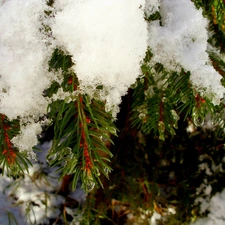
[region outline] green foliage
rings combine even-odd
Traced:
[[[112,161],[114,169],[110,175],[110,180],[105,180],[104,184],[105,190],[95,190],[89,194],[86,205],[84,209],[84,218],[92,218],[89,224],[104,224],[133,224],[129,220],[128,214],[133,214],[133,223],[142,224],[149,224],[149,221],[154,211],[162,215],[162,219],[158,221],[158,224],[167,225],[181,224],[186,225],[198,217],[202,216],[199,211],[199,205],[194,202],[197,197],[206,198],[205,193],[205,189],[201,189],[201,193],[196,190],[207,180],[206,185],[212,185],[212,195],[223,190],[224,177],[224,150],[223,139],[218,139],[215,132],[196,127],[191,133],[187,132],[187,123],[182,121],[184,118],[179,123],[179,132],[175,137],[167,136],[164,142],[154,138],[151,134],[145,135],[130,126],[128,121],[121,131],[118,138],[115,139],[115,145],[112,150],[115,156]],[[205,170],[200,168],[207,164],[211,175],[207,175]],[[175,213],[170,213],[167,209],[173,209]],[[88,214],[85,213],[88,209]],[[190,117],[186,119],[190,120]]]
[[[195,93],[194,89],[190,83],[190,73],[182,70],[181,72],[167,72],[164,66],[158,63],[152,66],[150,65],[151,55],[150,49],[147,51],[142,67],[143,77],[139,78],[137,82],[137,86],[135,88],[132,109],[132,124],[142,131],[143,133],[148,134],[152,131],[161,140],[165,140],[165,134],[175,135],[175,131],[178,127],[179,114],[184,113],[186,119],[188,115],[192,115],[194,122],[197,126],[203,125],[205,116],[208,112],[213,113],[214,107],[210,100],[211,99],[201,97],[199,93]]]
[[[19,225],[16,218],[15,217],[11,212],[7,212],[8,218],[8,223],[9,225],[14,224]]]
[[[5,173],[9,176],[18,176],[18,175],[28,171],[28,166],[32,164],[31,163],[28,159],[28,157],[25,152],[19,152],[17,148],[14,147],[11,141],[12,138],[16,136],[19,132],[19,121],[17,120],[10,121],[4,115],[0,114],[0,143],[1,141],[0,148],[0,164],[2,168],[2,174],[6,174]]]
[[[78,178],[81,178],[83,184],[83,188],[87,191],[92,188],[97,183],[102,184],[99,177],[100,173],[108,177],[108,173],[112,169],[107,165],[112,155],[105,145],[106,141],[112,142],[110,135],[116,135],[116,129],[113,123],[110,114],[105,111],[104,103],[96,99],[90,99],[90,97],[79,92],[79,83],[75,75],[68,70],[72,66],[71,57],[57,49],[53,54],[51,61],[49,62],[50,68],[57,70],[61,69],[64,77],[64,79],[61,85],[64,92],[69,94],[62,100],[53,101],[49,106],[49,117],[54,123],[54,136],[52,146],[47,157],[51,166],[59,166],[59,171],[61,171],[61,178],[68,174],[74,174],[73,178],[72,187],[75,188]],[[52,96],[60,86],[54,83],[48,91],[48,96]]]
[[[224,33],[225,31],[225,22],[224,18],[225,14],[225,5],[223,0],[211,0],[211,7],[213,19],[214,24],[218,24],[219,29]]]

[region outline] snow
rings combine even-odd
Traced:
[[[22,117],[29,115],[36,115],[43,114],[46,110],[48,103],[42,95],[43,91],[50,85],[50,80],[46,75],[47,65],[43,62],[45,62],[48,50],[41,34],[39,31],[41,24],[40,18],[43,16],[43,10],[45,7],[45,1],[31,0],[28,2],[25,0],[13,0],[7,1],[0,7],[0,63],[1,61],[0,68],[0,95],[1,99],[0,104],[0,112],[7,115],[11,119]]]
[[[47,72],[48,68],[47,63],[50,48],[46,44],[47,40],[39,30],[43,19],[43,13],[46,6],[44,0],[32,0],[28,1],[24,0],[12,0],[8,1],[1,1],[0,4],[0,86],[0,113],[6,115],[10,120],[13,119],[20,118],[21,122],[21,130],[19,136],[15,137],[14,144],[22,150],[28,150],[31,152],[32,148],[31,147],[37,144],[37,134],[41,133],[40,124],[32,125],[39,117],[47,112],[48,101],[49,100],[43,97],[43,91],[51,84],[51,74]]]
[[[225,224],[225,189],[223,189],[221,193],[217,193],[213,195],[212,194],[213,188],[211,184],[211,177],[215,174],[219,173],[223,174],[224,171],[222,167],[222,161],[224,161],[224,158],[219,161],[221,162],[214,162],[213,158],[208,155],[207,153],[203,154],[199,157],[199,172],[205,172],[205,177],[200,185],[196,190],[196,194],[195,205],[199,205],[200,213],[201,214],[205,214],[206,212],[207,217],[198,219],[194,222],[189,224],[192,225],[220,225]]]
[[[15,217],[18,224],[49,224],[49,218],[56,218],[61,215],[61,206],[66,202],[66,197],[58,194],[61,184],[58,180],[60,175],[55,173],[58,168],[49,168],[49,167],[46,161],[46,157],[48,150],[51,146],[51,142],[46,142],[36,147],[42,150],[37,152],[37,161],[33,161],[33,167],[29,166],[29,174],[25,174],[24,176],[17,179],[11,179],[5,175],[5,176],[0,177],[0,200],[1,204],[0,209],[0,224],[8,224],[8,216],[10,213]],[[74,199],[82,205],[86,199],[86,195],[79,185],[76,190],[67,194],[70,198]],[[67,212],[75,213],[77,209],[72,208],[66,207]]]
[[[108,109],[116,110],[114,114],[118,112],[116,107],[120,102],[122,97],[127,91],[131,84],[133,84],[141,73],[140,70],[140,63],[144,57],[147,47],[147,24],[144,20],[144,13],[142,9],[139,9],[140,5],[144,6],[145,0],[132,1],[128,0],[121,0],[107,1],[103,0],[83,1],[76,1],[70,0],[63,3],[57,0],[55,6],[56,12],[51,25],[53,34],[56,39],[56,44],[69,52],[72,57],[75,64],[73,68],[76,73],[81,84],[80,88],[90,94],[90,89],[93,90],[99,85],[103,85],[104,90],[100,97],[106,101]]]
[[[224,225],[225,223],[225,189],[220,193],[218,193],[211,198],[209,205],[209,213],[207,217],[199,219],[193,223],[189,224],[192,225]]]
[[[193,85],[197,90],[211,98],[214,104],[219,104],[224,92],[224,88],[220,82],[221,77],[210,64],[207,52],[207,42],[208,36],[207,29],[208,23],[207,19],[202,16],[202,10],[197,10],[194,5],[194,3],[188,0],[162,0],[160,6],[160,13],[162,17],[162,26],[159,25],[159,21],[154,21],[149,24],[149,45],[154,55],[151,63],[161,62],[167,69],[178,71],[179,67],[191,72],[191,81]]]
[[[30,124],[38,120],[39,116],[46,114],[47,107],[49,103],[49,99],[43,97],[43,92],[51,84],[54,75],[48,72],[48,67],[47,63],[53,50],[53,47],[60,46],[72,55],[75,63],[74,69],[81,83],[80,89],[92,96],[97,85],[104,84],[104,90],[99,94],[99,98],[107,103],[106,110],[111,110],[114,118],[118,112],[121,98],[127,91],[129,86],[134,83],[136,79],[140,74],[140,63],[144,56],[147,46],[147,24],[144,20],[144,11],[138,7],[146,2],[143,0],[136,1],[131,4],[128,0],[118,1],[108,1],[96,0],[91,2],[83,1],[68,1],[64,3],[57,1],[54,5],[56,13],[54,17],[47,19],[43,13],[47,8],[44,0],[32,0],[28,2],[24,0],[0,1],[0,63],[0,95],[1,99],[0,104],[0,113],[4,114],[10,119],[21,118],[22,124],[20,135],[13,139],[13,143],[22,150],[26,150],[37,144],[36,136],[40,131],[37,125]],[[42,28],[42,22],[52,26],[54,40],[40,32],[40,28]],[[31,132],[31,127],[36,128]]]
[[[159,214],[160,213],[154,212],[150,220],[150,224],[153,225],[157,225],[157,220],[159,220],[163,217]]]
[[[25,224],[25,222],[23,218],[20,210],[19,207],[13,206],[12,202],[7,196],[7,194],[4,194],[6,190],[6,187],[11,184],[11,179],[5,176],[0,178],[0,200],[1,204],[0,209],[0,224],[5,225],[3,224],[8,224],[8,216],[13,215],[17,220],[18,224]],[[16,224],[12,222],[11,224],[15,225],[13,224]]]
[[[0,6],[4,4],[6,0],[0,0]]]
[[[37,134],[41,133],[42,130],[41,125],[40,123],[32,123],[27,125],[25,126],[27,127],[21,126],[21,133],[13,138],[12,141],[12,142],[16,148],[17,147],[23,151],[27,151],[31,153],[29,154],[32,154],[32,150],[31,152],[33,146],[38,144],[37,138]],[[33,158],[35,158],[35,156],[30,157]]]
[[[148,17],[153,14],[157,12],[159,9],[161,0],[150,0],[152,1],[146,0],[145,7],[145,13],[147,17]]]

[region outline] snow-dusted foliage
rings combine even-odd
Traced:
[[[121,100],[121,96],[125,94],[129,86],[134,83],[136,79],[140,74],[140,63],[144,56],[147,46],[147,24],[144,20],[144,14],[143,9],[139,9],[140,4],[144,5],[144,0],[141,0],[131,3],[127,0],[119,1],[104,1],[96,0],[92,2],[82,1],[69,1],[62,3],[58,1],[54,4],[55,10],[55,16],[47,22],[45,21],[44,12],[47,7],[44,1],[33,0],[28,2],[26,1],[11,0],[9,1],[1,1],[0,8],[0,63],[0,94],[1,98],[0,105],[0,113],[5,114],[10,120],[18,117],[24,121],[21,124],[23,128],[19,137],[13,139],[15,146],[30,148],[32,138],[25,125],[32,123],[41,115],[45,114],[49,100],[43,97],[43,92],[51,83],[53,76],[48,71],[48,62],[53,51],[53,46],[62,48],[71,54],[75,64],[74,70],[78,76],[81,85],[80,89],[91,95],[98,84],[102,84],[104,88],[99,97],[107,101],[107,107],[109,110],[113,109],[112,113],[114,117],[118,111],[118,106]],[[51,40],[40,31],[45,22],[52,26],[52,32],[55,39]],[[35,137],[40,131],[40,125],[35,127],[33,134]],[[29,138],[24,137],[29,133]],[[33,145],[37,144],[34,140]]]
[[[55,0],[52,7],[48,6],[45,0],[0,0],[0,114],[5,115],[10,119],[20,119],[20,133],[10,141],[22,151],[27,150],[30,158],[34,158],[34,154],[31,150],[33,146],[37,144],[37,136],[41,131],[41,123],[38,119],[47,113],[47,107],[50,102],[70,97],[60,87],[51,99],[44,97],[43,93],[59,75],[49,71],[48,63],[54,50],[58,48],[72,56],[73,64],[72,69],[77,76],[80,84],[79,91],[98,98],[106,102],[106,110],[111,111],[113,118],[118,114],[121,98],[141,74],[140,68],[148,46],[153,54],[150,64],[161,63],[169,71],[179,71],[183,69],[191,72],[191,81],[195,89],[210,98],[215,105],[219,104],[224,92],[224,88],[220,82],[221,77],[213,68],[207,55],[208,21],[203,16],[201,10],[197,10],[191,0],[86,0]],[[20,217],[26,214],[27,204],[32,204],[33,201],[41,207],[32,206],[37,217],[31,217],[32,223],[36,220],[42,223],[47,223],[44,207],[48,205],[52,210],[48,211],[47,217],[51,218],[54,213],[58,213],[57,205],[64,203],[65,199],[58,197],[52,193],[53,189],[58,187],[59,183],[50,177],[45,181],[43,170],[46,170],[46,161],[39,164],[34,162],[33,169],[29,168],[30,174],[21,179],[21,184],[15,188],[10,180],[4,176],[0,181],[0,224],[5,222],[12,213],[21,225],[26,222]],[[199,200],[203,211],[207,210],[211,211],[208,217],[197,221],[192,225],[209,224],[224,224],[224,203],[225,195],[224,191],[210,199],[205,197],[206,201]],[[203,192],[208,197],[213,189],[206,181],[198,189],[199,193]],[[161,21],[157,20],[149,22],[143,18],[155,14],[158,10],[161,16]],[[200,170],[206,170],[207,176],[211,173],[206,164],[202,163]],[[11,208],[13,203],[20,204],[22,201],[26,207]],[[45,11],[50,9],[51,13],[50,17]],[[32,179],[42,175],[41,179]],[[6,185],[11,186],[6,192]],[[48,174],[53,171],[47,169]],[[41,213],[38,208],[44,209]],[[102,85],[102,89],[96,89]]]
[[[49,57],[49,48],[46,44],[47,40],[40,31],[44,17],[44,10],[46,7],[45,1],[33,0],[29,1],[21,0],[13,0],[11,1],[1,1],[0,6],[0,92],[0,113],[5,115],[10,119],[21,118],[21,134],[15,138],[14,143],[22,150],[28,150],[32,154],[31,150],[33,145],[37,144],[37,134],[41,132],[41,125],[37,123],[33,125],[35,120],[37,121],[40,116],[47,113],[48,99],[43,97],[43,92],[50,84],[52,79],[51,74],[47,72],[48,70],[47,62]],[[32,132],[30,131],[30,127],[32,127]]]
[[[106,99],[107,107],[111,109],[119,104],[121,96],[127,92],[129,86],[134,83],[136,79],[140,74],[140,63],[144,57],[147,46],[147,24],[144,20],[144,13],[140,6],[145,4],[144,0],[133,1],[125,0],[103,1],[105,0],[81,1],[75,1],[71,0],[64,3],[57,1],[55,5],[56,13],[53,19],[52,26],[53,35],[56,39],[56,44],[65,49],[71,54],[75,64],[74,69],[81,84],[80,88],[90,93],[89,89],[94,89],[99,85],[103,85],[105,92],[99,98]]]
[[[152,14],[156,13],[159,9],[161,0],[150,0],[152,1],[146,0],[145,7],[145,13],[148,17],[149,16]]]
[[[21,118],[21,134],[13,139],[13,143],[24,150],[36,144],[36,136],[40,131],[41,124],[37,123],[39,116],[45,114],[49,102],[48,98],[43,97],[43,92],[56,77],[48,71],[48,62],[55,47],[59,47],[72,56],[74,64],[73,69],[77,75],[80,83],[80,90],[92,96],[98,85],[103,85],[103,89],[97,93],[99,98],[106,101],[107,110],[111,110],[113,117],[116,117],[122,97],[127,91],[129,87],[141,74],[140,68],[142,60],[149,45],[153,53],[152,63],[161,62],[167,69],[178,70],[182,67],[186,70],[191,72],[191,81],[198,90],[204,90],[207,95],[211,97],[214,103],[218,104],[223,95],[224,89],[220,83],[220,76],[211,66],[206,52],[207,46],[207,20],[203,18],[201,10],[197,10],[192,2],[188,0],[153,0],[138,0],[134,1],[124,0],[96,0],[90,1],[84,0],[76,1],[72,0],[64,1],[56,0],[51,10],[55,16],[47,16],[44,11],[49,8],[44,0],[0,0],[0,113],[5,115],[10,119]],[[162,19],[162,27],[158,21],[148,23],[143,16],[155,13],[159,8]],[[51,32],[47,35],[42,32],[45,24],[51,28]],[[38,125],[32,125],[35,121]],[[30,132],[31,127],[34,132]]]
[[[211,98],[214,104],[219,104],[221,98],[223,97],[224,89],[220,82],[221,77],[210,64],[207,52],[207,42],[208,36],[207,29],[208,23],[207,19],[202,16],[202,10],[197,10],[194,5],[194,3],[188,0],[162,0],[160,6],[160,14],[162,17],[162,26],[159,25],[159,21],[151,22],[149,25],[149,45],[152,50],[154,55],[151,63],[160,62],[168,69],[178,71],[180,66],[191,73],[191,81],[196,88],[202,92],[206,89],[205,93]]]

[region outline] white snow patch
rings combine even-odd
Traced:
[[[40,125],[35,124],[35,119],[47,112],[48,101],[49,100],[43,97],[43,91],[50,85],[53,75],[48,72],[48,63],[49,57],[52,51],[49,45],[47,48],[47,38],[40,31],[44,17],[44,10],[47,9],[46,2],[45,0],[9,0],[0,2],[0,88],[0,113],[6,115],[10,120],[20,118],[21,124],[25,124],[25,120],[29,117],[34,118],[29,120],[29,126],[23,125],[21,131],[20,135],[14,138],[13,143],[22,150],[29,150],[31,154],[32,147],[37,144],[37,134],[40,133]]]
[[[37,134],[40,134],[42,130],[41,125],[38,123],[31,123],[29,124],[21,127],[21,133],[13,138],[12,141],[13,145],[22,151],[32,151],[32,148],[33,146],[38,144],[37,141]],[[30,158],[35,158],[34,156]]]
[[[49,218],[57,218],[60,214],[60,206],[65,203],[65,197],[58,195],[57,191],[60,189],[61,183],[58,179],[60,174],[53,173],[58,169],[56,168],[49,168],[46,162],[43,157],[47,154],[48,149],[50,146],[51,142],[47,142],[42,145],[38,145],[42,151],[37,153],[38,157],[38,161],[33,161],[33,167],[29,166],[29,174],[24,174],[24,176],[17,179],[11,179],[5,176],[0,177],[0,200],[1,204],[0,209],[0,224],[8,224],[8,215],[14,216],[19,224],[26,224],[26,221],[31,221],[28,223],[43,224],[49,224]],[[17,224],[11,221],[11,224]]]
[[[11,0],[5,2],[0,8],[0,77],[0,95],[1,99],[0,104],[0,113],[4,114],[11,119],[31,114],[36,115],[43,114],[46,110],[48,103],[42,95],[45,88],[47,88],[50,83],[50,79],[47,75],[46,57],[49,50],[46,46],[44,38],[39,31],[41,27],[41,17],[43,17],[45,6],[45,0],[32,0],[28,1],[24,0]]]
[[[150,224],[153,225],[157,225],[157,220],[160,220],[162,216],[158,213],[156,212],[154,212],[150,220]]]
[[[13,205],[13,202],[9,195],[7,191],[7,186],[10,185],[13,180],[5,176],[4,176],[0,178],[0,203],[1,201],[0,210],[0,224],[8,224],[10,218],[11,225],[12,224],[16,224],[14,220],[13,219],[14,216],[18,224],[25,224],[25,222],[22,216],[22,215],[21,211],[19,207]]]
[[[58,40],[55,43],[67,50],[72,57],[75,64],[74,69],[81,84],[81,88],[85,91],[90,88],[94,89],[99,85],[103,85],[106,90],[103,97],[106,101],[109,109],[119,105],[121,96],[125,94],[130,86],[140,74],[140,63],[144,56],[147,49],[147,24],[144,19],[144,12],[139,9],[140,5],[146,5],[144,0],[131,1],[129,0],[100,0],[86,1],[88,0],[78,1],[69,0],[65,2],[56,1],[55,8],[60,10],[57,11],[52,23],[53,36]],[[118,107],[113,109],[117,111]]]
[[[218,193],[211,198],[209,205],[209,209],[210,213],[209,213],[207,218],[203,218],[199,219],[195,222],[190,224],[191,225],[224,225],[225,223],[225,189],[220,193]]]

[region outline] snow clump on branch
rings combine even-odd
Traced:
[[[187,71],[191,71],[191,76],[190,78],[193,85],[196,89],[211,98],[214,104],[219,104],[225,90],[220,81],[222,77],[215,71],[210,62],[207,51],[208,31],[207,33],[208,20],[202,16],[202,9],[197,10],[194,3],[188,0],[162,0],[160,6],[160,14],[162,17],[162,26],[159,25],[159,21],[154,21],[149,24],[149,45],[154,55],[152,61],[153,64],[158,62],[163,64],[166,69],[177,71],[182,67]]]
[[[8,118],[13,119],[26,116],[31,114],[39,115],[45,112],[47,107],[48,103],[42,94],[44,89],[48,87],[50,83],[50,80],[46,73],[47,69],[45,62],[48,50],[39,29],[41,28],[41,23],[40,18],[43,16],[45,7],[45,1],[30,0],[29,2],[25,0],[14,0],[10,1],[6,1],[0,8],[0,71],[0,99],[0,113],[7,115]]]
[[[145,0],[132,1],[128,0],[103,0],[80,1],[69,0],[65,3],[58,1],[53,5],[57,9],[51,27],[57,44],[67,50],[72,56],[74,63],[74,69],[80,82],[80,88],[90,95],[89,89],[93,90],[99,85],[103,85],[103,91],[100,99],[106,100],[106,105],[109,110],[112,110],[115,116],[118,111],[118,106],[121,100],[121,96],[125,95],[129,87],[134,83],[141,73],[140,68],[140,63],[144,57],[147,47],[147,40],[148,32],[143,10],[140,6],[145,5]]]

